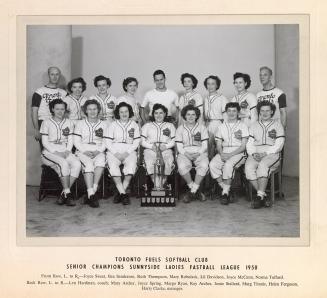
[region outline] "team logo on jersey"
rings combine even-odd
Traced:
[[[246,100],[242,102],[241,102],[240,106],[242,109],[246,109],[249,105],[247,101]]]
[[[194,99],[190,99],[188,103],[190,105],[195,106],[196,103]]]
[[[167,128],[163,130],[163,135],[169,137],[170,137],[171,133],[170,129]]]
[[[63,136],[67,137],[69,135],[70,131],[69,127],[64,128],[66,129],[62,129],[62,132]]]
[[[242,132],[240,129],[234,132],[234,134],[235,138],[238,139],[242,139]]]
[[[104,129],[100,128],[96,130],[95,129],[95,134],[97,137],[101,137],[102,139],[103,135],[103,130]]]
[[[134,138],[135,130],[134,128],[130,128],[132,129],[128,130],[128,133],[130,138]]]
[[[193,139],[194,137],[194,141],[200,142],[201,140],[201,133],[200,132],[196,132],[198,133],[194,134]]]
[[[109,109],[114,109],[115,107],[115,105],[113,101],[111,101],[107,103],[108,110]]]
[[[273,139],[277,139],[276,138],[277,133],[275,129],[271,129],[273,130],[268,131],[268,136]]]

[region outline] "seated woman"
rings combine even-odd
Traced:
[[[151,122],[146,123],[142,128],[141,139],[141,145],[145,148],[144,153],[144,159],[147,171],[151,178],[154,183],[154,166],[156,161],[157,155],[156,153],[157,145],[162,155],[164,162],[164,176],[162,180],[163,185],[166,181],[166,178],[171,174],[174,164],[174,158],[172,149],[175,145],[175,134],[176,130],[173,124],[167,121],[167,117],[168,111],[166,107],[160,104],[156,103],[153,107],[152,111]]]
[[[49,103],[49,107],[52,117],[43,121],[40,130],[42,138],[43,149],[41,158],[43,164],[49,166],[55,170],[59,176],[63,189],[61,196],[57,199],[57,204],[61,205],[65,204],[68,206],[75,206],[70,189],[76,179],[79,175],[81,168],[81,163],[71,152],[73,145],[73,123],[64,117],[67,106],[67,104],[60,99],[55,99]]]
[[[99,207],[98,197],[96,196],[99,181],[100,181],[105,165],[105,153],[104,155],[105,145],[103,139],[103,135],[107,128],[106,123],[98,119],[101,106],[96,100],[87,100],[84,105],[83,108],[86,118],[77,122],[74,132],[74,145],[77,149],[76,154],[81,162],[85,181],[87,188],[87,192],[88,198],[86,202],[89,206],[94,208]]]
[[[135,174],[137,166],[137,155],[136,150],[138,149],[140,141],[140,132],[138,124],[132,119],[134,115],[131,105],[121,101],[116,107],[114,113],[116,120],[109,127],[105,136],[105,145],[108,150],[106,155],[107,157],[107,165],[111,176],[112,176],[118,191],[119,195],[114,197],[114,203],[118,203],[122,202],[124,206],[130,204],[130,200],[126,190],[133,175]],[[124,178],[122,180],[120,166],[123,163],[123,170]]]
[[[64,100],[67,104],[67,114],[68,118],[74,123],[74,126],[78,120],[80,120],[85,117],[84,113],[83,112],[82,107],[85,103],[87,99],[83,94],[83,93],[86,89],[86,83],[83,78],[79,77],[72,80],[68,83],[67,87],[69,95],[67,95],[64,99]]]
[[[181,115],[185,122],[183,125],[179,126],[176,132],[176,141],[178,154],[177,161],[179,172],[186,182],[189,188],[189,193],[184,198],[183,202],[188,203],[192,200],[197,198],[202,201],[206,200],[204,194],[199,191],[200,184],[207,172],[209,163],[207,149],[208,151],[208,138],[209,140],[208,132],[205,126],[198,123],[200,116],[200,109],[191,105],[187,105],[181,110]],[[192,168],[192,162],[195,165],[196,173],[194,181],[192,180],[190,172]]]

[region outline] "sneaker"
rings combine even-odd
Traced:
[[[72,193],[68,193],[67,196],[65,204],[66,202],[66,206],[76,206],[76,205],[73,200],[74,200]]]
[[[116,194],[114,197],[113,202],[115,204],[121,203],[122,201],[122,199],[121,194],[117,193]]]
[[[130,199],[128,194],[122,194],[122,204],[125,205],[129,205],[130,203]]]
[[[67,197],[65,193],[63,191],[60,196],[57,200],[56,203],[59,205],[64,205],[66,203]]]
[[[93,208],[98,208],[99,206],[98,198],[94,195],[91,195],[88,201],[89,206]]]
[[[258,209],[262,207],[262,200],[261,196],[256,196],[253,201],[252,207],[254,208],[252,209]]]
[[[228,205],[230,200],[229,199],[229,195],[225,194],[224,193],[221,197],[220,202],[222,205]]]

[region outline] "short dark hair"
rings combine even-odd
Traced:
[[[237,72],[237,74],[236,72],[233,76],[233,78],[234,82],[237,78],[243,78],[243,79],[246,84],[245,89],[248,89],[251,85],[251,79],[249,75],[244,73]]]
[[[110,78],[106,77],[102,75],[99,75],[95,77],[94,80],[94,86],[97,87],[98,82],[104,80],[106,81],[110,88],[111,84],[111,82]]]
[[[93,99],[88,99],[90,100],[86,100],[86,101],[82,107],[84,114],[87,115],[86,111],[88,106],[92,104],[98,105],[97,106],[98,110],[98,114],[99,114],[101,110],[101,106],[99,102],[97,100]]]
[[[272,69],[267,66],[262,66],[261,68],[260,66],[260,71],[265,69],[269,71],[268,72],[270,73],[271,76],[273,74]]]
[[[135,82],[138,87],[138,82],[136,78],[132,77],[128,77],[124,79],[123,82],[122,87],[123,85],[123,89],[126,93],[127,89],[127,85],[132,82]]]
[[[162,109],[165,114],[164,122],[168,122],[168,118],[167,117],[168,113],[168,109],[164,105],[157,103],[153,105],[152,111],[150,119],[151,121],[155,121],[154,114],[155,111],[161,109]]]
[[[194,90],[197,86],[198,82],[197,78],[193,75],[188,73],[183,73],[181,76],[181,82],[184,87],[184,79],[186,78],[190,78],[192,81]]]
[[[80,83],[82,86],[82,91],[83,93],[86,89],[86,84],[85,80],[81,77],[77,77],[79,78],[75,78],[70,81],[67,85],[67,89],[69,93],[73,93],[72,92],[71,90],[74,83]]]
[[[225,112],[227,112],[228,108],[236,108],[239,113],[241,109],[239,103],[237,102],[228,102],[225,107]]]
[[[132,108],[130,104],[129,106],[129,104],[125,102],[120,102],[122,103],[119,103],[116,107],[114,111],[114,115],[116,119],[120,119],[120,117],[119,112],[120,108],[125,107],[127,107],[129,112],[129,118],[132,118],[134,115],[133,109]]]
[[[186,105],[181,111],[181,115],[184,120],[186,120],[186,115],[188,111],[194,111],[196,115],[196,120],[197,122],[200,117],[201,112],[200,112],[199,108],[196,107],[192,105]]]
[[[274,116],[276,109],[276,105],[275,105],[269,101],[267,100],[262,100],[264,101],[260,101],[257,105],[257,111],[259,116],[261,108],[261,107],[266,106],[270,106],[271,109],[273,113],[272,112],[272,117]]]
[[[56,99],[52,100],[49,104],[49,109],[51,114],[54,115],[53,108],[54,110],[55,105],[59,104],[63,104],[65,106],[65,110],[67,110],[67,103],[65,102],[61,99]]]
[[[212,79],[216,81],[217,89],[218,90],[220,88],[221,82],[220,78],[217,76],[211,75],[207,77],[204,81],[204,85],[207,90],[207,81],[210,79]]]
[[[159,74],[163,75],[164,78],[166,78],[166,76],[164,72],[165,71],[158,69],[160,70],[156,70],[153,74],[153,78],[155,78],[156,75],[161,75]]]

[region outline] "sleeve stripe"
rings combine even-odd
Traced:
[[[80,137],[83,137],[79,134],[74,133],[72,134]]]
[[[42,135],[47,135],[48,137],[48,134],[44,133],[39,133]]]
[[[204,105],[202,104],[195,107],[197,107],[198,108]]]
[[[141,136],[141,137],[146,138],[146,136],[142,135]]]
[[[207,139],[203,139],[200,141],[205,141],[209,139],[210,138],[205,138]]]
[[[142,137],[138,137],[134,138],[134,141],[136,139],[140,139]]]
[[[215,137],[215,139],[218,139],[223,140],[223,138]]]
[[[249,135],[249,137],[254,138],[254,136],[253,135]]]
[[[249,109],[251,110],[255,108],[257,107],[255,106],[254,106]]]
[[[277,136],[276,139],[279,138],[285,138],[285,136]]]
[[[181,141],[177,141],[177,140],[174,142],[179,143],[184,143]]]

